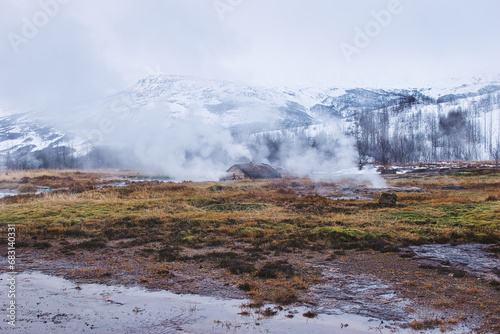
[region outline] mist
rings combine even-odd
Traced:
[[[138,168],[148,173],[161,174],[180,181],[184,180],[197,181],[218,180],[233,163],[239,161],[250,161],[252,157],[245,145],[236,142],[232,136],[230,130],[219,125],[216,120],[207,116],[208,112],[198,105],[194,104],[178,110],[179,106],[172,107],[164,103],[153,104],[146,106],[134,106],[118,100],[101,106],[88,106],[82,109],[69,112],[63,123],[58,119],[59,124],[64,124],[66,131],[79,134],[76,140],[83,143],[84,149],[80,148],[80,152],[88,152],[98,147],[108,148],[108,153],[117,159],[117,167]]]
[[[313,125],[301,132],[296,129],[253,135],[251,148],[254,158],[265,161],[273,165],[282,166],[290,175],[301,177],[307,177],[315,181],[351,181],[376,188],[387,187],[385,180],[378,174],[375,168],[367,166],[361,169],[357,166],[358,153],[355,147],[355,139],[345,134],[345,130],[341,127],[338,119],[332,118],[329,122]]]
[[[215,181],[225,175],[225,171],[234,164],[247,162],[266,163],[285,170],[285,174],[300,177],[308,177],[315,181],[324,180],[350,180],[376,187],[385,185],[382,178],[372,169],[359,170],[357,163],[357,154],[352,137],[346,135],[340,120],[333,118],[327,123],[312,125],[305,129],[293,128],[255,133],[222,125],[221,119],[228,116],[210,112],[206,106],[195,103],[185,106],[177,103],[161,102],[141,104],[126,94],[121,94],[106,101],[88,105],[76,110],[68,110],[55,120],[69,132],[80,134],[76,141],[84,143],[86,149],[78,148],[82,152],[89,152],[97,147],[106,148],[108,156],[112,156],[118,167],[140,169],[151,174],[160,174],[168,176],[175,180],[208,181]],[[272,121],[276,109],[256,104],[250,105],[247,99],[233,102],[242,104],[243,119],[250,122],[248,128],[256,121],[267,120],[256,124],[268,129],[280,128],[280,124]]]

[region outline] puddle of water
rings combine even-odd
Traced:
[[[37,188],[36,192],[32,192],[22,193],[25,194],[36,194],[52,192],[52,191],[64,189],[69,189],[67,188],[51,189],[47,187],[37,187]],[[0,198],[6,197],[9,196],[15,196],[20,194],[22,194],[16,191],[10,191],[8,192],[0,192]]]
[[[407,247],[417,254],[414,259],[435,265],[441,266],[452,265],[456,266],[464,270],[473,275],[489,280],[500,281],[500,259],[498,254],[488,252],[484,249],[492,245],[472,244],[452,246],[449,244],[431,245],[413,246]]]
[[[409,301],[398,297],[393,289],[372,276],[367,274],[363,275],[347,275],[340,272],[337,268],[323,265],[320,269],[324,276],[324,282],[310,287],[311,292],[321,296],[318,308],[322,313],[332,313],[332,310],[340,314],[347,312],[354,313],[375,319],[382,319],[390,324],[392,328],[398,328],[400,324],[408,322],[408,315],[405,310],[410,305]]]
[[[320,313],[341,315],[346,313],[359,315],[370,319],[374,325],[369,328],[379,333],[395,332],[402,333],[423,333],[424,331],[418,331],[405,328],[411,321],[447,317],[442,311],[429,308],[424,305],[419,305],[398,295],[394,288],[381,281],[376,277],[368,273],[353,275],[344,272],[335,266],[321,265],[316,268],[323,273],[323,282],[309,287],[311,297],[321,296],[313,300],[317,301],[316,311]],[[445,333],[468,333],[474,331],[467,326],[474,326],[475,322],[471,320],[468,324],[463,323],[453,329],[448,329]],[[425,333],[442,333],[438,327],[434,329],[426,329]],[[411,314],[408,313],[408,309],[412,309]]]
[[[166,176],[135,176],[131,177],[125,178],[131,181],[156,181],[167,182],[172,180],[170,177]]]
[[[167,176],[128,176],[130,177],[125,177],[119,178],[122,180],[132,182],[154,181],[167,182],[179,182]]]
[[[131,176],[129,177],[121,177],[117,178],[121,181],[116,181],[117,179],[116,177],[104,178],[103,181],[112,181],[105,184],[98,185],[95,187],[100,188],[108,186],[117,187],[124,187],[134,182],[146,182],[150,181],[169,182],[179,183],[183,181],[173,179],[167,176]]]
[[[168,333],[172,332],[195,333],[328,333],[336,332],[346,333],[389,333],[389,329],[379,328],[380,320],[350,314],[322,313],[317,318],[307,319],[301,315],[309,309],[300,307],[281,310],[274,317],[266,318],[250,309],[243,309],[251,314],[247,316],[239,315],[244,300],[222,299],[192,295],[178,295],[164,291],[149,291],[139,288],[129,288],[121,286],[109,286],[98,284],[84,284],[78,285],[62,278],[38,273],[19,273],[17,277],[17,327],[11,330],[14,333],[90,332],[95,333],[109,332],[120,333]],[[6,315],[7,289],[0,289],[0,295],[2,302],[1,312]],[[7,284],[7,274],[1,274],[0,280],[2,287]],[[0,328],[8,328],[6,317],[3,318]]]
[[[1,198],[9,196],[14,196],[18,194],[19,193],[11,192],[0,192],[0,198]]]
[[[183,181],[174,180],[168,177],[164,177],[160,176],[156,177],[142,176],[136,177],[124,177],[119,179],[123,181],[105,183],[105,184],[96,185],[95,187],[99,189],[105,187],[109,186],[114,187],[123,187],[127,186],[131,182],[155,181],[166,182],[173,182],[178,183]],[[37,187],[35,194],[46,193],[52,192],[58,190],[66,190],[70,188],[61,188],[53,189],[46,187]],[[20,193],[16,191],[4,191],[0,193],[0,198],[19,195]],[[110,179],[114,180],[117,178],[112,178]]]
[[[100,189],[106,187],[124,187],[128,185],[129,184],[125,181],[121,181],[119,182],[112,182],[104,184],[96,185],[96,188]]]
[[[373,198],[361,196],[325,196],[328,198],[334,200],[372,200]]]

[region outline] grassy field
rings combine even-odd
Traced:
[[[306,178],[220,182],[134,182],[122,187],[104,185],[120,177],[134,174],[126,171],[0,171],[0,189],[18,190],[21,194],[0,199],[0,223],[16,225],[16,248],[32,262],[30,269],[46,268],[71,279],[116,284],[139,284],[147,287],[197,293],[225,292],[230,286],[247,294],[254,301],[247,307],[261,307],[267,300],[279,304],[306,303],[307,288],[323,280],[317,269],[325,264],[342,268],[348,274],[362,274],[368,271],[386,282],[398,282],[399,290],[405,297],[439,309],[454,309],[454,316],[446,319],[425,319],[408,325],[419,330],[430,324],[446,329],[457,323],[467,321],[469,314],[481,314],[480,330],[495,331],[500,329],[499,281],[479,281],[463,272],[440,268],[421,268],[398,249],[410,245],[445,243],[457,244],[470,243],[495,244],[498,252],[500,241],[500,170],[479,170],[472,169],[445,173],[421,173],[384,176],[390,186],[420,187],[424,192],[397,193],[397,205],[378,204],[379,193],[370,193],[358,185],[357,191],[372,196],[372,200],[335,200],[323,195],[338,195],[345,183],[314,182]],[[49,193],[33,194],[40,186],[58,190]],[[205,287],[200,284],[208,276],[213,277],[214,286]],[[443,185],[462,185],[464,190],[443,190]],[[7,233],[1,233],[0,248],[7,248]]]
[[[390,180],[388,184],[421,187],[426,193],[399,193],[396,206],[379,205],[377,193],[374,200],[333,200],[323,196],[301,195],[301,191],[314,192],[315,187],[335,189],[336,185],[327,183],[316,184],[307,179],[286,179],[275,181],[245,181],[221,183],[181,183],[137,182],[124,187],[107,187],[96,189],[101,173],[41,172],[34,176],[32,172],[0,173],[0,187],[7,184],[11,186],[17,182],[20,189],[29,189],[39,186],[68,189],[37,195],[29,194],[3,198],[0,202],[0,220],[5,223],[16,223],[19,237],[44,239],[79,238],[103,238],[107,239],[140,238],[144,243],[150,239],[161,240],[171,245],[199,246],[243,242],[264,248],[276,248],[283,249],[301,247],[336,249],[341,248],[371,248],[375,250],[391,246],[430,243],[497,243],[500,239],[500,173],[495,172],[479,175],[471,173]],[[459,184],[467,189],[458,191],[440,189],[447,184]]]

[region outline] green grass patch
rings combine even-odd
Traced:
[[[310,233],[320,239],[335,241],[348,242],[357,241],[361,239],[364,239],[371,234],[362,230],[346,228],[335,226],[327,226],[323,227],[319,227],[315,228]]]
[[[206,207],[207,210],[223,212],[242,211],[264,210],[264,209],[272,207],[273,206],[269,204],[257,203],[226,203],[222,204],[213,204]]]
[[[500,228],[500,204],[493,202],[481,202],[483,203],[465,204],[445,204],[433,206],[427,206],[417,205],[410,209],[406,208],[405,211],[392,211],[381,218],[384,219],[406,220],[411,224],[419,225],[430,224],[434,224],[469,227],[473,228],[480,226],[490,226],[496,228]]]

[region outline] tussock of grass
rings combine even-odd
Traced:
[[[252,273],[255,272],[256,268],[250,263],[246,261],[228,258],[221,260],[219,266],[223,268],[227,268],[230,272],[232,274]]]
[[[88,241],[84,241],[77,244],[64,246],[66,247],[64,248],[69,251],[78,249],[93,250],[104,248],[106,247],[106,241],[102,239],[97,238]]]
[[[37,191],[37,187],[32,184],[22,184],[18,186],[17,191],[20,193],[36,192]]]
[[[263,267],[256,272],[256,276],[260,278],[276,278],[281,277],[290,278],[294,276],[296,272],[296,269],[286,261],[278,261],[274,262],[269,262],[265,263]]]
[[[312,229],[311,233],[321,239],[325,239],[335,241],[345,242],[349,242],[358,240],[366,238],[369,234],[369,233],[357,229],[353,229],[345,228],[337,226],[326,226],[324,227],[319,227]]]
[[[52,245],[50,243],[46,242],[38,242],[33,244],[33,248],[40,249],[46,249],[51,247]]]
[[[314,318],[318,316],[318,313],[313,311],[308,311],[304,313],[303,316],[307,318]]]

